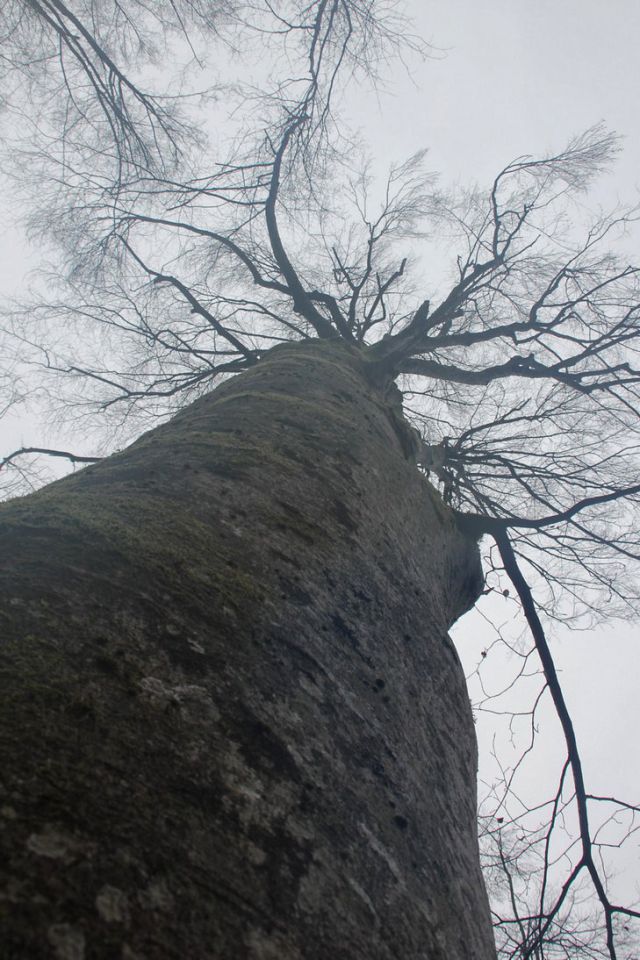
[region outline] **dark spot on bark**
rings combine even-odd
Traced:
[[[237,468],[221,462],[217,462],[208,464],[208,471],[215,475],[233,481],[240,481],[244,479],[244,475],[242,471]]]
[[[329,586],[333,589],[336,585],[335,577],[332,571],[327,568],[323,569],[323,573]]]
[[[354,632],[339,614],[337,612],[331,616],[331,623],[337,635],[347,639],[352,648],[357,650],[359,647],[359,642]]]
[[[317,803],[313,795],[314,789],[312,785],[308,784],[304,784],[300,798],[298,802],[298,805],[301,812],[307,814],[313,812],[317,807]]]
[[[281,577],[281,581],[283,589],[282,598],[294,604],[301,606],[309,606],[313,604],[313,598],[310,593],[293,583],[287,578]]]
[[[385,685],[385,681],[381,678],[376,678],[374,686],[377,691],[383,689]]]
[[[75,701],[69,705],[68,710],[69,714],[74,717],[78,721],[85,722],[89,720],[95,721],[95,713],[93,707],[85,702]]]
[[[353,519],[349,511],[343,502],[337,499],[333,503],[333,510],[337,520],[349,533],[353,533],[358,529],[358,525]]]
[[[313,545],[314,539],[310,534],[302,530],[297,527],[280,522],[274,524],[275,528],[284,533],[292,533],[296,535],[304,542],[310,545]]]
[[[292,557],[275,548],[271,547],[270,552],[277,558],[281,561],[289,565],[295,565],[295,562]]]
[[[222,810],[222,798],[226,792],[218,781],[203,783],[183,777],[174,777],[168,784],[168,792],[186,800],[194,807],[206,811],[209,815]]]
[[[343,478],[344,480],[349,481],[352,479],[352,469],[338,461],[335,465],[335,469],[339,476]]]
[[[397,815],[392,818],[394,823],[400,830],[405,831],[408,827],[408,822],[406,818],[401,815]]]
[[[276,821],[269,829],[259,825],[249,831],[250,839],[267,855],[263,867],[267,872],[269,879],[266,888],[272,901],[273,908],[280,917],[295,909],[300,882],[307,873],[313,858],[312,841],[293,838],[285,825]]]
[[[362,590],[356,588],[353,592],[355,597],[359,600],[363,602],[369,603],[372,601],[372,597],[367,594]]]
[[[163,641],[163,645],[173,666],[180,667],[186,672],[200,676],[207,672],[206,657],[200,652],[189,645],[184,638],[176,638],[164,636]]]
[[[97,656],[93,658],[93,664],[99,671],[108,675],[119,675],[119,664],[110,657],[104,656]]]
[[[269,774],[297,782],[301,779],[300,772],[293,756],[282,739],[264,723],[239,703],[235,703],[235,716],[227,717],[230,737],[239,740],[239,745],[245,761],[250,769],[258,769]]]

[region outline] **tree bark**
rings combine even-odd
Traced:
[[[446,629],[476,599],[481,584],[477,546],[457,529],[452,515],[407,456],[399,405],[372,383],[360,354],[345,344],[325,341],[277,346],[255,369],[226,382],[125,451],[1,509],[0,783],[0,922],[3,959],[254,960],[487,960],[495,955],[476,841],[476,742],[463,673]]]

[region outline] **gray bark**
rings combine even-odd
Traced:
[[[475,798],[476,744],[463,673],[446,629],[476,598],[481,585],[477,551],[403,450],[399,409],[370,382],[362,358],[342,343],[284,345],[118,455],[2,508],[0,691],[0,923],[3,960],[189,958],[208,960],[462,960],[495,958],[487,901],[478,863]]]

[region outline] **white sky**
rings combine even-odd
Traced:
[[[592,202],[608,207],[618,202],[637,203],[640,183],[640,54],[640,3],[635,0],[463,0],[416,0],[410,4],[422,33],[439,49],[433,59],[411,63],[411,80],[398,71],[396,87],[391,84],[374,99],[349,98],[357,113],[353,121],[361,126],[377,157],[399,160],[421,147],[429,147],[429,168],[441,171],[445,182],[486,182],[514,156],[561,148],[569,137],[601,120],[624,137],[624,150],[612,175],[601,182]],[[620,624],[567,637],[559,630],[555,649],[584,756],[587,776],[595,792],[617,793],[632,802],[640,799],[638,736],[640,732],[640,629],[637,624]],[[0,197],[0,295],[18,290],[25,266],[37,263],[37,255],[28,251]],[[472,669],[496,634],[476,615],[467,616],[455,632],[466,667]],[[527,782],[538,785],[554,767],[551,744],[543,757],[535,757]],[[513,617],[512,605],[492,606],[491,617],[501,621]],[[27,436],[22,426],[9,440],[43,441],[43,435]],[[640,877],[627,872],[623,878],[625,891],[632,892]],[[640,863],[640,844],[634,838],[628,863]],[[551,732],[550,745],[556,730],[544,714],[541,732]],[[486,748],[487,729],[480,723],[479,735]],[[0,453],[7,447],[0,437]]]

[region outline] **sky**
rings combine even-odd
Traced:
[[[513,157],[561,149],[569,137],[601,121],[621,136],[623,149],[611,174],[599,181],[588,203],[594,208],[638,203],[640,184],[640,123],[637,103],[640,96],[640,4],[635,0],[487,0],[415,0],[409,6],[419,31],[432,45],[432,55],[424,61],[412,58],[405,69],[397,69],[373,98],[362,90],[352,91],[346,99],[352,127],[359,127],[381,165],[403,158],[421,148],[429,148],[429,168],[440,172],[443,183],[487,183]],[[573,634],[558,626],[553,629],[554,648],[584,756],[587,775],[596,792],[617,793],[636,803],[640,797],[637,741],[640,724],[640,624],[619,622]],[[522,629],[513,600],[485,602],[456,626],[454,634],[467,672],[471,674],[501,630],[516,638]],[[37,266],[39,251],[28,245],[18,227],[6,192],[0,199],[0,297],[20,292],[26,271]],[[543,748],[533,756],[523,780],[532,793],[554,777],[557,763],[557,727],[547,711],[540,718]],[[0,441],[0,455],[17,441],[38,444],[47,440],[35,422],[14,422]],[[640,843],[634,838],[621,868],[620,885],[625,894],[640,893],[640,870],[633,877],[632,864],[640,862]],[[491,652],[483,669],[487,677],[505,677],[518,659]],[[493,726],[482,717],[477,724],[483,754],[488,756]],[[481,766],[481,778],[491,776],[488,764]],[[471,683],[472,698],[477,695],[477,684]]]
[[[427,2],[411,4],[421,33],[434,45],[434,58],[411,70],[415,85],[400,94],[389,93],[392,109],[386,110],[382,141],[429,147],[434,167],[453,180],[487,180],[514,156],[560,148],[571,134],[581,131],[602,120],[625,138],[625,150],[606,194],[634,195],[639,183],[640,130],[637,120],[637,97],[640,90],[640,63],[637,53],[637,38],[640,32],[640,6],[631,0],[614,0],[606,5],[596,0],[568,0],[532,2],[525,0],[485,0],[484,4],[463,0]]]

